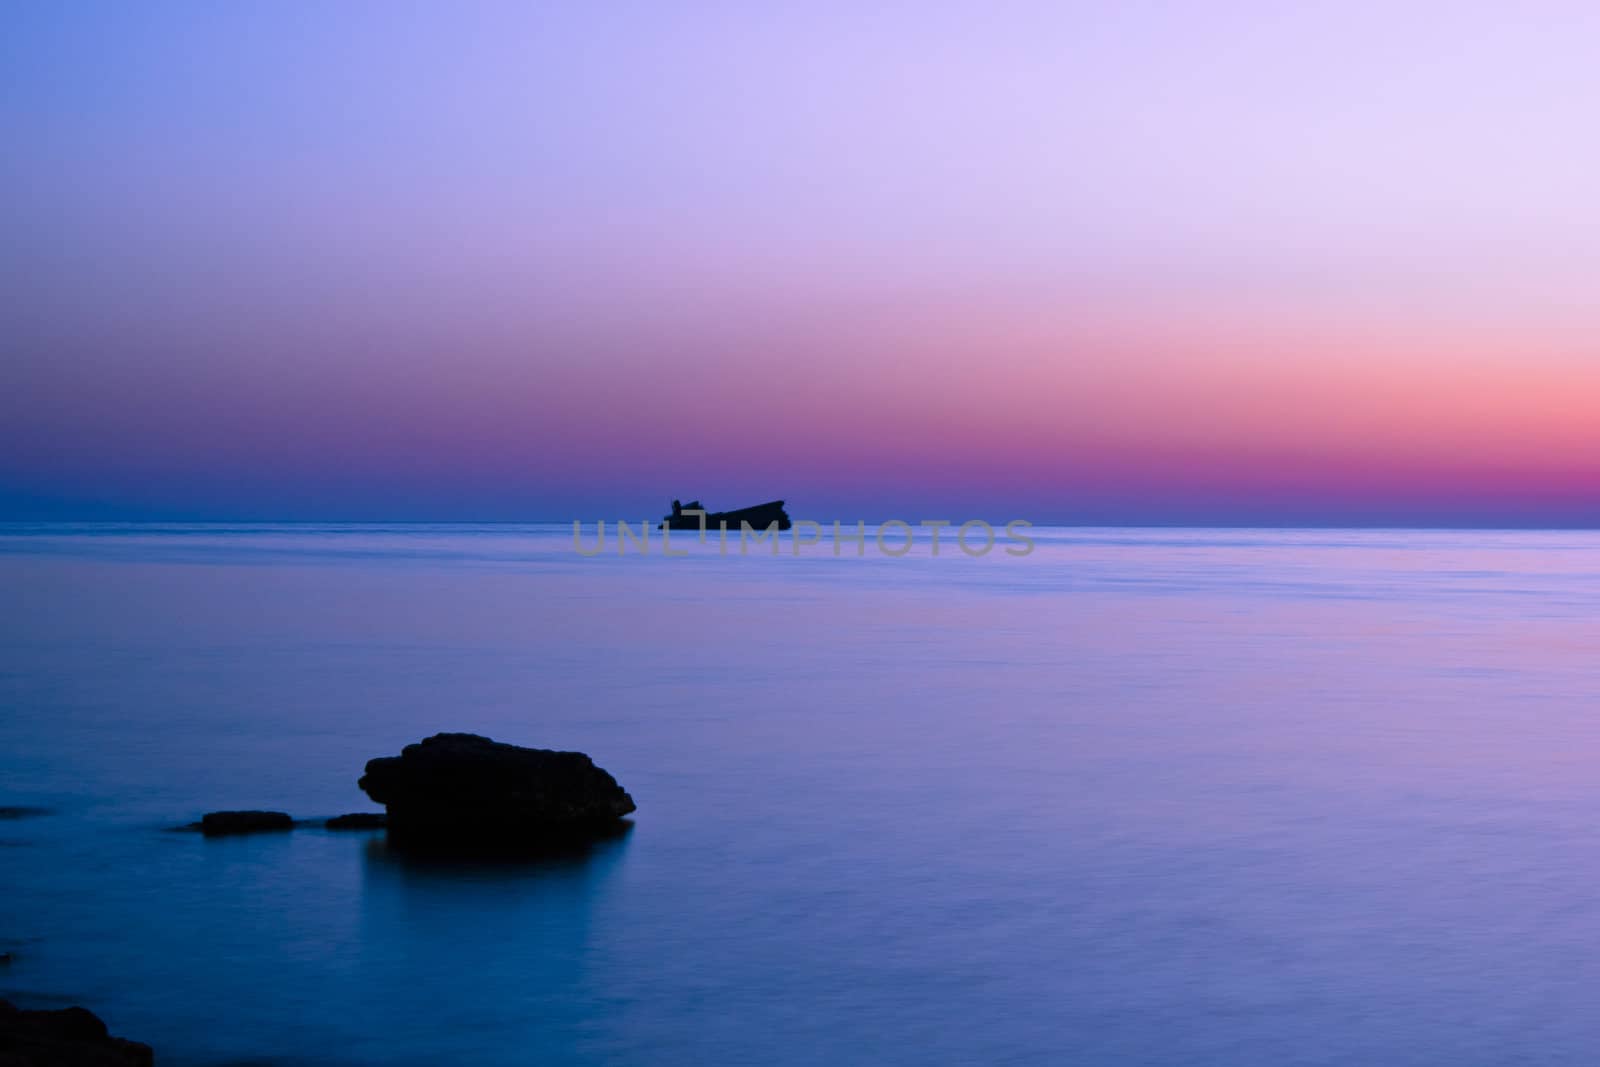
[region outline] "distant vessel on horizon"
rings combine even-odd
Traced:
[[[702,504],[697,500],[685,505],[674,498],[671,512],[664,517],[658,529],[687,530],[716,529],[723,523],[730,529],[741,529],[741,523],[747,523],[754,529],[766,529],[775,523],[780,531],[791,529],[791,521],[784,507],[784,501],[777,500],[725,512],[706,512]]]

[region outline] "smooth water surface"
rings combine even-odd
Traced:
[[[0,527],[0,805],[44,805],[52,815],[0,821],[0,948],[14,951],[0,993],[31,1004],[84,1003],[170,1064],[1194,1064],[1591,1064],[1600,1061],[1600,728],[1600,534],[1566,532],[1043,530],[1032,556],[833,557],[826,543],[798,557],[579,557],[566,526]],[[277,807],[307,818],[372,807],[354,784],[366,759],[446,728],[593,754],[639,801],[633,832],[585,853],[526,865],[436,866],[402,860],[378,836],[320,831],[213,841],[164,830],[218,807]]]

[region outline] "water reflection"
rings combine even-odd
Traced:
[[[369,884],[377,869],[389,869],[382,874],[445,881],[473,881],[492,876],[557,875],[586,868],[595,862],[605,866],[616,861],[634,827],[633,820],[618,820],[613,824],[580,836],[566,837],[531,843],[508,843],[488,846],[476,841],[416,844],[387,835],[372,838],[366,843],[365,856]]]
[[[359,973],[370,997],[383,1006],[385,1049],[406,1048],[421,1062],[517,1062],[544,1058],[551,1050],[581,1044],[592,1021],[574,1005],[595,1002],[614,981],[593,944],[610,915],[611,884],[628,853],[629,823],[614,836],[546,851],[485,857],[418,853],[380,838],[367,842],[364,850]],[[382,1059],[383,1049],[373,1048],[372,1062]]]

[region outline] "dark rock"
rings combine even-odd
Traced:
[[[289,830],[295,825],[292,819],[287,813],[268,811],[223,811],[205,814],[196,827],[206,836],[223,836]]]
[[[20,1010],[7,1001],[0,1000],[0,1065],[7,1067],[151,1067],[154,1053],[148,1045],[110,1036],[104,1022],[82,1006],[58,1010]]]
[[[370,759],[358,784],[373,800],[388,807],[388,837],[392,841],[455,845],[477,843],[537,845],[564,837],[588,837],[613,827],[618,819],[636,810],[632,798],[585,754],[525,748],[470,734],[439,734],[405,748],[400,756]]]
[[[328,819],[325,824],[326,828],[332,830],[360,830],[383,829],[387,823],[387,816],[383,813],[350,813]]]

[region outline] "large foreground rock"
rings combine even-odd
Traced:
[[[471,734],[444,733],[405,747],[400,756],[370,759],[358,784],[374,801],[386,805],[390,838],[445,844],[485,842],[514,846],[604,833],[636,808],[632,799],[611,776],[583,753],[524,748]]]
[[[151,1067],[154,1054],[148,1045],[110,1036],[104,1023],[88,1009],[75,1007],[59,1010],[24,1011],[0,999],[0,1067]]]

